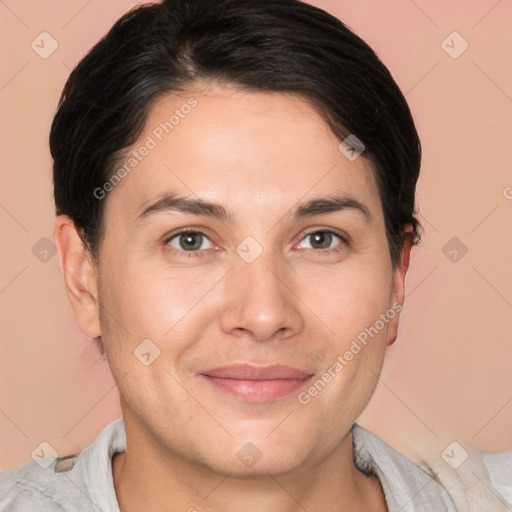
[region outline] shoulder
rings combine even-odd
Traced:
[[[428,510],[445,511],[460,510],[466,512],[503,512],[512,510],[512,450],[496,453],[487,453],[470,446],[464,446],[454,441],[448,446],[439,446],[439,456],[435,457],[421,458],[417,465],[375,435],[356,424],[352,429],[354,449],[354,461],[357,467],[364,472],[374,472],[378,475],[386,495],[390,511],[399,510],[403,512]]]
[[[374,473],[378,476],[384,491],[388,505],[390,511],[399,510],[403,512],[417,512],[427,510],[436,510],[436,512],[456,512],[455,504],[450,494],[436,478],[436,477],[418,466],[374,434],[354,423],[351,431],[353,439],[354,451],[354,462],[361,471]]]
[[[491,452],[483,453],[482,458],[486,470],[492,486],[506,503],[512,508],[512,449],[508,450],[494,453]]]
[[[13,469],[0,472],[0,510],[12,512],[33,511],[63,511],[66,502],[76,497],[77,488],[73,489],[72,482],[59,473],[59,464],[73,459],[64,458],[63,460],[53,457],[42,457],[37,462],[33,460]]]
[[[126,449],[124,426],[122,418],[111,423],[99,434],[95,440],[78,454],[61,457],[39,457],[16,468],[0,472],[0,512],[50,512],[91,510],[98,508],[105,512],[118,511],[113,484],[111,465],[112,454]]]

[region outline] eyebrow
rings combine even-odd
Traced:
[[[154,214],[171,211],[187,213],[215,218],[222,220],[232,220],[233,216],[219,203],[209,202],[199,198],[193,199],[179,196],[176,194],[169,194],[157,199],[146,207],[138,216],[136,220],[138,222],[144,218]],[[324,215],[344,210],[349,210],[356,211],[363,215],[366,222],[370,222],[372,217],[368,208],[361,202],[348,194],[341,195],[331,195],[326,197],[316,198],[298,206],[295,210],[293,216],[298,219],[319,215]]]

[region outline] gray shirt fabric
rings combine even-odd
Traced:
[[[75,512],[87,510],[106,512],[120,512],[113,483],[112,466],[113,453],[126,451],[126,434],[123,418],[109,424],[90,445],[83,449],[77,456],[65,458],[43,457],[26,463],[16,468],[0,473],[0,511],[4,512]],[[352,428],[355,465],[365,473],[376,473],[382,485],[388,506],[389,512],[456,512],[454,503],[446,489],[430,475],[373,434],[355,423]]]
[[[490,478],[491,484],[501,498],[503,502],[507,504],[508,509],[512,511],[512,449],[506,451],[497,453],[487,453],[483,455],[483,459],[485,466]]]

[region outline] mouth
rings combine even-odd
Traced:
[[[219,391],[249,402],[270,402],[287,396],[295,392],[303,386],[315,375],[289,366],[280,365],[266,366],[259,366],[252,364],[239,364],[225,366],[205,371],[198,375],[211,385],[215,389]]]

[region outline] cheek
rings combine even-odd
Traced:
[[[102,295],[102,327],[111,334],[108,341],[122,351],[131,352],[145,339],[151,340],[166,355],[176,358],[188,347],[192,340],[200,340],[206,323],[215,318],[215,305],[212,300],[215,295],[215,285],[225,273],[225,269],[213,268],[211,272],[199,272],[189,269],[170,269],[164,266],[125,261],[121,264],[114,266],[112,271],[101,280],[101,288],[106,291]]]
[[[382,366],[386,348],[387,330],[396,317],[394,309],[391,316],[385,314],[391,310],[389,305],[391,274],[384,265],[375,260],[372,265],[348,265],[342,270],[327,273],[317,274],[318,287],[304,286],[301,295],[302,300],[317,314],[320,320],[314,320],[327,335],[323,337],[315,336],[316,341],[322,339],[326,374],[320,375],[320,380],[325,383],[325,391],[321,381],[316,387],[320,399],[316,403],[319,408],[324,407],[329,403],[338,402],[355,409],[365,405],[372,393]],[[316,390],[311,390],[314,396]]]
[[[348,265],[338,270],[325,270],[316,273],[314,286],[311,280],[303,283],[300,293],[301,300],[316,314],[321,321],[322,328],[329,330],[332,337],[338,340],[339,346],[334,348],[341,350],[345,344],[355,338],[367,328],[374,325],[379,318],[389,307],[391,275],[378,261],[371,265]]]

